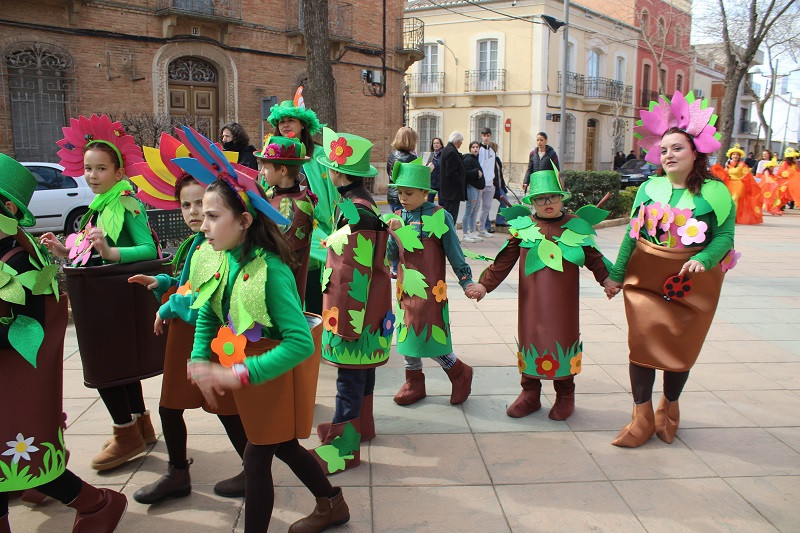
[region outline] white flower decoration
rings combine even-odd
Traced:
[[[5,442],[9,448],[0,455],[6,456],[13,455],[12,461],[13,465],[19,462],[20,457],[30,462],[30,457],[29,452],[35,452],[39,450],[39,448],[32,445],[34,437],[30,437],[26,439],[24,437],[21,433],[18,433],[15,440]]]

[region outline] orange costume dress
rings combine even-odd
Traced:
[[[718,164],[712,165],[711,172],[725,183],[736,206],[736,224],[763,224],[762,205],[764,201],[762,191],[749,169],[743,161],[731,162],[724,168]]]
[[[783,214],[781,207],[786,203],[787,190],[788,188],[785,182],[780,183],[776,177],[777,173],[775,170],[777,166],[777,162],[774,157],[771,161],[766,164],[764,171],[760,176],[760,181],[759,185],[761,189],[763,198],[763,209],[773,215],[779,216]]]
[[[781,163],[776,177],[779,183],[787,188],[783,191],[782,198],[786,204],[788,201],[800,202],[800,168],[797,162],[794,158],[787,158]]]

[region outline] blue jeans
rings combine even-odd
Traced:
[[[402,205],[399,203],[395,203],[391,200],[389,200],[388,203],[392,213],[394,213],[398,211],[402,211]],[[398,268],[399,259],[395,259],[397,260],[392,261],[391,268],[392,273],[396,273]]]
[[[493,198],[494,200],[495,187],[487,185],[484,189],[480,191],[479,203],[481,208],[480,213],[480,217],[478,220],[479,228],[491,228],[491,222],[489,217]]]
[[[337,379],[337,394],[335,402],[335,411],[332,423],[336,424],[356,419],[360,416],[364,396],[373,395],[375,383],[375,368],[365,369],[357,369],[339,368]]]
[[[476,228],[476,224],[479,202],[481,191],[470,185],[466,185],[467,193],[466,208],[462,220],[462,229],[465,234],[470,234],[475,232]]]

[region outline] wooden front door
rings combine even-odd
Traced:
[[[197,58],[184,57],[171,62],[169,66],[169,113],[174,123],[179,124],[188,124],[213,141],[218,141],[219,127],[217,73],[216,68],[209,63]]]
[[[586,150],[585,154],[586,170],[595,170],[595,165],[594,161],[595,155],[595,144],[596,122],[593,118],[587,121],[586,138]]]

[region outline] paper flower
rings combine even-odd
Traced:
[[[343,137],[339,137],[339,138],[331,142],[330,146],[331,150],[329,154],[329,159],[339,165],[342,165],[346,163],[346,159],[353,154],[353,148],[347,144],[347,140]]]
[[[560,365],[558,361],[550,353],[546,353],[535,360],[536,366],[536,372],[549,378],[553,378]]]
[[[720,262],[721,269],[723,273],[724,273],[734,268],[737,264],[739,259],[742,255],[742,252],[737,252],[732,248],[723,258]]]
[[[580,373],[582,368],[582,352],[580,352],[570,359],[570,373],[574,375]]]
[[[65,241],[65,247],[69,249],[69,258],[72,262],[72,266],[85,265],[89,261],[93,247],[93,243],[87,237],[93,228],[91,222],[88,222],[81,232],[70,234]]]
[[[663,213],[658,226],[662,231],[668,231],[671,225],[674,220],[675,214],[673,210],[668,203],[663,206]]]
[[[38,447],[32,445],[34,437],[25,438],[21,433],[18,433],[15,440],[7,441],[6,443],[9,448],[1,454],[5,456],[13,456],[12,461],[13,464],[17,464],[20,458],[30,461],[30,453],[38,451]]]
[[[676,227],[680,227],[684,226],[691,217],[692,213],[691,209],[684,209],[672,208],[673,218],[673,222]]]
[[[403,292],[402,283],[398,280],[397,279],[396,286],[396,298],[399,302],[401,300]]]
[[[646,211],[644,227],[648,235],[652,237],[656,236],[656,231],[663,217],[665,211],[660,202],[655,202],[646,207]]]
[[[676,248],[678,249],[686,247],[682,243],[677,233],[677,228],[671,227],[668,232],[661,235],[661,242],[663,242],[666,247],[671,248]]]
[[[645,211],[645,207],[643,203],[642,203],[639,208],[637,217],[631,219],[630,226],[631,227],[629,235],[631,239],[638,239],[639,234],[644,224]]]
[[[339,315],[339,311],[338,307],[332,307],[332,308],[323,310],[322,317],[323,315],[323,322],[324,328],[330,331],[334,334],[338,333]]]
[[[276,158],[280,155],[281,148],[278,144],[274,143],[267,145],[266,151],[266,155],[270,158]]]
[[[382,321],[382,325],[381,327],[383,336],[387,336],[392,334],[394,330],[394,326],[396,318],[394,314],[389,310]]]
[[[186,295],[191,293],[192,291],[191,284],[189,280],[187,280],[187,282],[183,285],[179,286],[176,291],[176,294],[185,296]]]
[[[523,372],[527,367],[523,353],[518,351],[517,354],[517,364],[519,373],[522,374]]]
[[[234,364],[241,363],[246,357],[244,349],[248,340],[242,335],[236,335],[231,328],[225,326],[220,329],[216,337],[211,343],[211,350],[218,356],[221,366],[230,367]]]
[[[681,240],[682,244],[687,246],[693,243],[702,243],[705,239],[705,233],[708,228],[706,223],[693,218],[686,220],[686,224],[678,228],[677,233]]]
[[[441,302],[447,300],[447,286],[444,280],[439,280],[436,285],[432,289],[432,293],[436,301],[437,302]]]
[[[255,321],[252,326],[248,329],[242,332],[237,332],[234,326],[233,321],[231,314],[228,314],[228,327],[230,328],[234,335],[240,335],[245,337],[247,341],[254,342],[259,341],[262,337],[262,331],[263,325]]]

